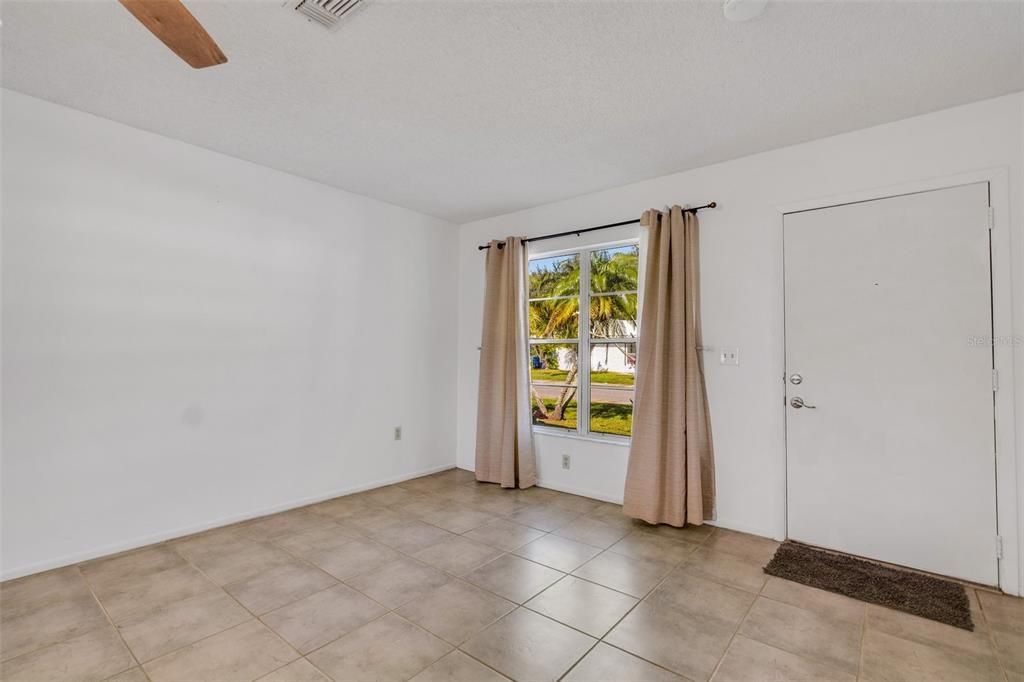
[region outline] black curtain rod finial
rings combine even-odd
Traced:
[[[584,233],[626,225],[639,223],[640,219],[624,221],[578,230],[574,230],[536,237],[524,239],[524,243],[549,239],[565,236],[579,236]],[[683,209],[683,212],[691,212],[695,213],[702,209],[713,208],[717,208],[717,202],[713,201],[705,205],[701,206]],[[485,250],[490,248],[490,244],[478,246],[478,250]],[[505,242],[498,242],[498,249],[503,248]]]

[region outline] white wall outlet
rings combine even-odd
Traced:
[[[721,365],[739,365],[739,347],[723,347],[720,352],[720,356],[719,357]]]
[[[562,454],[562,468],[568,471],[571,467],[571,458],[569,454]]]
[[[394,427],[394,440],[397,441],[401,440],[402,436],[402,428],[401,426],[398,426]]]

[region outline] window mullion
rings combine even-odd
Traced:
[[[582,435],[589,435],[590,417],[590,361],[591,357],[590,344],[589,296],[590,292],[590,251],[581,251],[580,256],[580,293],[579,316],[578,374],[577,423],[578,432]]]

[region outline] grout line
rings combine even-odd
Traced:
[[[299,598],[277,607],[272,611],[295,603],[310,596],[336,587],[340,584],[357,591],[365,596],[375,603],[379,604],[385,611],[380,616],[330,641],[305,654],[299,652],[287,642],[275,631],[264,622],[261,616],[249,609],[230,593],[226,588],[210,578],[208,574],[197,566],[186,556],[179,550],[177,541],[183,540],[192,537],[197,537],[207,533],[213,532],[235,526],[242,528],[246,526],[253,525],[263,519],[282,514],[297,513],[307,513],[312,514],[316,517],[325,520],[331,524],[346,530],[353,531],[359,538],[352,538],[338,546],[341,547],[350,542],[361,539],[386,547],[403,557],[433,569],[440,571],[450,578],[448,580],[461,580],[472,585],[478,589],[510,602],[514,604],[514,608],[510,612],[493,621],[479,630],[462,644],[464,644],[472,639],[478,634],[491,627],[496,623],[509,615],[519,609],[525,609],[530,612],[536,614],[562,626],[567,627],[595,640],[593,645],[577,659],[565,674],[574,668],[600,643],[604,643],[624,652],[625,650],[612,644],[607,642],[605,638],[631,613],[655,590],[661,586],[675,570],[685,565],[695,551],[705,544],[715,534],[717,529],[712,528],[711,532],[697,541],[688,538],[685,543],[695,545],[693,551],[686,557],[677,562],[664,562],[671,564],[671,568],[667,571],[665,575],[656,582],[643,596],[639,598],[601,584],[583,577],[574,575],[571,571],[564,571],[541,563],[514,553],[529,543],[524,543],[515,549],[510,551],[484,543],[480,543],[490,547],[502,553],[492,560],[484,562],[478,566],[471,569],[462,575],[457,575],[431,565],[404,551],[378,541],[373,535],[379,534],[380,531],[368,531],[364,529],[351,526],[346,523],[346,517],[337,517],[329,514],[325,514],[311,508],[320,506],[333,500],[337,500],[352,496],[363,495],[368,491],[363,491],[360,493],[354,493],[337,497],[288,510],[278,512],[253,519],[216,528],[169,541],[155,543],[146,547],[142,547],[117,553],[110,556],[116,556],[122,554],[129,554],[149,548],[153,548],[163,545],[168,547],[187,563],[191,567],[198,572],[216,588],[227,595],[264,627],[268,629],[280,640],[284,643],[297,654],[297,658],[285,664],[282,668],[290,664],[299,659],[304,659],[317,670],[321,670],[308,659],[308,655],[313,653],[335,642],[342,637],[344,637],[358,629],[387,615],[394,614],[406,622],[410,622],[412,625],[438,639],[448,645],[455,647],[440,658],[448,655],[453,651],[458,651],[468,656],[474,660],[479,660],[464,651],[461,647],[462,645],[455,646],[415,623],[409,621],[397,613],[398,609],[402,608],[407,604],[420,598],[425,595],[420,595],[411,599],[395,608],[390,608],[374,599],[346,582],[337,578],[314,563],[297,554],[290,549],[279,544],[281,539],[269,538],[263,539],[258,536],[242,535],[243,538],[254,543],[261,545],[275,548],[283,552],[295,560],[312,567],[330,577],[336,584],[330,586]],[[636,603],[632,606],[609,628],[608,628],[603,636],[596,638],[589,634],[570,625],[561,622],[555,619],[533,610],[525,605],[528,599],[522,603],[518,603],[492,591],[486,588],[466,580],[466,576],[496,560],[509,555],[517,557],[561,574],[559,578],[536,594],[532,595],[530,599],[534,598],[552,587],[563,580],[567,576],[571,576],[577,579],[585,581],[627,596],[633,599],[637,599]],[[504,520],[510,522],[515,523],[539,532],[543,534],[529,542],[534,542],[541,539],[546,536],[554,535],[554,532],[577,521],[584,519],[592,520],[596,522],[603,523],[609,527],[619,529],[615,524],[607,523],[600,518],[595,517],[591,515],[604,507],[604,505],[597,505],[592,507],[589,511],[583,512],[578,512],[572,509],[553,504],[549,502],[549,498],[558,496],[560,493],[555,493],[551,496],[540,496],[539,499],[528,498],[520,500],[518,495],[513,498],[518,504],[514,510],[503,513],[498,513],[475,506],[473,502],[466,501],[461,495],[455,498],[449,497],[454,493],[458,493],[462,490],[479,486],[480,484],[473,480],[449,484],[444,484],[438,489],[425,492],[417,490],[411,490],[407,488],[402,488],[403,490],[407,490],[411,495],[421,496],[426,498],[436,496],[448,501],[454,504],[465,507],[471,510],[485,514],[490,517],[487,521],[473,528],[468,529],[460,533],[455,533],[447,529],[433,524],[414,513],[409,513],[392,508],[409,501],[407,500],[396,502],[391,505],[386,504],[382,504],[373,500],[364,500],[367,510],[371,511],[376,510],[386,510],[400,515],[404,517],[418,520],[423,523],[438,528],[452,534],[453,537],[463,537],[468,533],[484,525],[500,520]],[[519,512],[528,509],[535,509],[547,506],[551,507],[573,515],[571,519],[558,526],[551,531],[536,528],[510,518]],[[574,571],[579,569],[583,565],[591,561],[608,552],[634,560],[638,559],[645,560],[641,557],[634,557],[617,552],[611,551],[611,546],[603,548],[585,543],[580,543],[600,550],[596,555],[587,561],[573,569]],[[152,660],[156,660],[163,657],[185,648],[192,646],[217,635],[245,624],[248,620],[243,623],[238,624],[211,634],[173,651],[164,653]],[[75,565],[83,580],[85,580],[95,601],[99,604],[111,626],[120,634],[102,603],[95,594],[92,589],[81,570],[80,567],[85,562],[81,562]],[[287,536],[290,537],[314,530],[316,529],[308,529],[295,532],[283,533],[278,536],[279,538]],[[140,663],[135,655],[121,637],[122,641],[125,645],[137,666],[146,674]],[[635,532],[643,532],[636,529],[632,529],[611,545],[613,546],[624,538]],[[668,670],[655,662],[647,661],[658,668]],[[383,486],[381,487],[389,487],[393,486],[401,488],[401,481],[400,483]],[[491,670],[495,669],[482,661],[477,661]],[[631,652],[626,651],[630,655],[634,656],[643,660],[647,660]],[[96,559],[91,559],[90,562],[100,560],[107,557],[101,557]],[[651,538],[661,538],[655,534],[651,534]],[[438,475],[436,474],[431,474],[422,478]],[[364,575],[370,571],[366,571],[358,575]],[[269,671],[263,675],[269,674],[274,671]],[[671,539],[665,538],[666,540],[671,542]],[[416,551],[420,551],[426,548],[422,548]],[[570,540],[572,538],[564,538]],[[736,556],[731,554],[728,556]],[[359,576],[351,576],[350,578]],[[764,586],[762,584],[762,591]]]
[[[764,589],[767,584],[767,578],[766,578],[754,598],[748,606],[742,617],[738,621],[726,646],[713,669],[709,679],[713,679],[720,668],[724,659],[743,625],[757,601],[762,597]]]
[[[862,607],[861,624],[861,633],[859,645],[857,668],[857,679],[860,680],[863,673],[864,661],[864,643],[867,631],[867,613],[866,604]]]
[[[95,601],[105,616],[109,624],[113,629],[135,663],[135,665],[117,673],[125,672],[133,667],[139,667],[141,670],[141,664],[131,647],[129,647],[122,634],[113,620],[106,608],[96,594],[86,575],[81,569],[81,564],[76,564],[75,569],[83,581]]]
[[[992,650],[993,655],[1005,681],[1009,679],[1009,671],[1005,665],[995,638],[995,632],[991,622],[990,622],[983,603],[977,592],[977,588],[967,588],[974,590],[974,595],[979,607],[979,611],[983,620],[988,633],[988,640]]]

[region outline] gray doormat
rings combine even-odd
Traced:
[[[964,587],[958,583],[915,572],[882,565],[845,555],[828,552],[786,540],[763,570],[768,574],[863,601],[899,610],[970,631],[974,630],[969,601]]]

